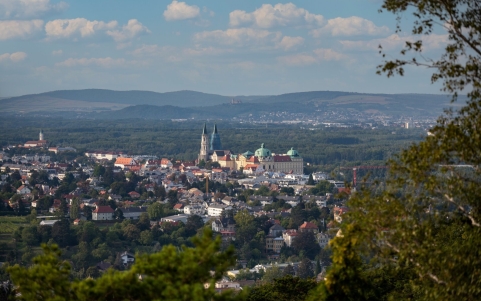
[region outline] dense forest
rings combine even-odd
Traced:
[[[0,138],[0,146],[14,145],[37,139],[39,130],[42,129],[50,145],[55,146],[73,146],[81,153],[86,150],[108,150],[123,151],[130,154],[154,155],[191,161],[197,157],[203,123],[190,121],[183,122],[161,121],[134,119],[118,121],[105,121],[78,119],[74,120],[68,119],[36,118],[32,120],[20,118],[7,117],[0,120],[0,127],[4,130]],[[414,142],[419,141],[425,136],[425,131],[420,129],[409,130],[390,128],[369,129],[353,128],[325,128],[305,129],[297,125],[262,124],[264,125],[219,122],[218,127],[223,147],[237,153],[257,150],[262,142],[274,153],[285,153],[292,147],[298,150],[306,162],[312,165],[351,165],[371,163],[380,164],[402,149]],[[214,121],[207,121],[209,132],[213,127]]]

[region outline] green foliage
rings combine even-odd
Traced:
[[[302,279],[288,275],[281,278],[274,279],[272,282],[266,283],[260,286],[257,286],[250,290],[247,300],[252,301],[299,301],[306,300],[307,297],[316,286],[316,282],[311,279]]]
[[[150,220],[159,220],[163,215],[164,209],[163,211],[163,206],[159,203],[155,203],[151,205],[147,208],[148,215],[149,213]]]
[[[412,54],[411,58],[388,60],[378,67],[378,73],[386,73],[389,77],[395,74],[404,75],[404,69],[406,65],[427,66],[435,70],[431,78],[432,82],[443,81],[443,90],[456,96],[458,92],[469,87],[468,97],[474,102],[481,97],[481,85],[479,69],[479,60],[481,56],[481,35],[479,13],[479,2],[474,0],[449,0],[445,1],[425,0],[384,0],[383,9],[401,16],[406,12],[412,12],[414,19],[411,32],[413,37],[407,41],[401,53],[403,57]],[[426,47],[423,38],[439,29],[447,32],[448,41],[440,58],[436,59],[426,59],[420,55]],[[406,19],[399,17],[397,31],[401,31],[400,20]],[[386,57],[385,52],[382,57]]]
[[[310,189],[308,193],[309,194],[314,195],[318,195],[323,196],[327,194],[325,193],[333,193],[334,185],[328,181],[319,181],[319,182],[315,187]]]
[[[96,279],[89,278],[84,280],[70,280],[70,267],[68,263],[60,260],[60,252],[57,246],[43,246],[45,254],[34,258],[34,265],[27,268],[16,265],[8,269],[17,292],[16,300],[34,301],[39,300],[243,300],[244,294],[235,295],[230,291],[219,294],[215,292],[214,283],[221,278],[228,268],[234,264],[233,249],[231,248],[224,252],[220,252],[220,239],[215,240],[211,239],[212,232],[207,229],[202,237],[193,239],[195,248],[184,247],[180,250],[173,246],[165,246],[160,252],[149,255],[142,255],[137,258],[135,264],[128,271],[117,271],[111,270]],[[205,288],[206,283],[209,287]]]
[[[301,252],[306,256],[311,259],[313,259],[318,255],[320,251],[320,247],[317,241],[315,236],[313,232],[308,231],[304,231],[299,233],[298,234],[298,235],[294,241],[293,240],[292,246],[296,252],[301,253]]]
[[[455,100],[458,93],[469,86],[468,103],[456,113],[449,111],[438,119],[438,124],[424,141],[412,146],[390,161],[390,178],[382,189],[364,189],[349,201],[350,210],[342,227],[342,234],[333,241],[333,265],[318,292],[325,300],[392,300],[405,299],[428,300],[476,300],[481,298],[481,280],[476,276],[481,274],[480,240],[481,230],[481,184],[479,149],[481,145],[479,130],[481,126],[481,84],[479,66],[481,55],[479,2],[470,0],[437,1],[429,0],[384,0],[383,8],[398,15],[398,21],[404,20],[405,12],[412,12],[414,16],[412,33],[416,40],[407,41],[401,55],[414,54],[411,58],[388,60],[377,71],[391,76],[395,74],[403,75],[405,65],[426,66],[434,69],[432,81],[443,81],[443,90],[452,94]],[[448,42],[443,53],[439,59],[420,61],[421,53],[424,49],[424,37],[433,33],[438,25],[448,32]]]
[[[262,278],[263,282],[267,282],[265,283],[271,282],[278,278],[281,278],[283,275],[282,270],[276,265],[274,265],[266,270]]]

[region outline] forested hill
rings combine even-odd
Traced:
[[[0,99],[0,114],[40,114],[46,116],[53,116],[57,115],[96,118],[134,118],[163,119],[186,118],[228,118],[270,114],[278,112],[313,114],[318,111],[346,111],[376,113],[382,113],[388,115],[421,116],[439,116],[445,108],[460,105],[465,102],[461,99],[455,104],[450,104],[450,98],[443,95],[415,94],[369,94],[333,91],[321,91],[301,92],[267,96],[224,96],[191,91],[182,91],[162,93],[143,91],[118,91],[95,89],[86,90],[69,90],[57,91]],[[234,104],[230,104],[232,99],[238,100]]]
[[[166,105],[174,105],[180,107],[207,106],[230,102],[231,97],[186,90],[181,91],[161,93],[148,91],[116,91],[101,89],[86,89],[84,90],[64,90],[48,92],[44,93],[27,95],[5,99],[1,103],[7,105],[12,105],[16,103],[22,103],[26,101],[41,102],[51,99],[88,102],[101,103],[108,103],[130,105],[155,105],[159,106]]]

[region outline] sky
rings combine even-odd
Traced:
[[[380,43],[390,58],[397,58],[405,40],[410,38],[410,27],[412,20],[408,14],[402,17],[403,32],[396,33],[396,16],[387,12],[379,13],[382,4],[381,0],[302,0],[287,2],[260,0],[188,0],[184,1],[142,0],[0,0],[0,97],[13,96],[57,90],[94,88],[118,90],[145,90],[159,92],[191,90],[230,96],[239,95],[270,95],[294,92],[327,90],[369,93],[440,93],[440,85],[430,83],[431,70],[409,67],[404,77],[387,78],[376,74],[376,67],[384,61],[377,51]],[[438,58],[448,40],[444,32],[436,32],[427,39],[425,57]]]

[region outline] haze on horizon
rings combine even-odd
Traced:
[[[395,34],[395,18],[388,13],[377,13],[382,1],[372,0],[305,1],[241,1],[209,2],[197,0],[177,1],[118,1],[0,0],[0,97],[14,96],[58,90],[91,88],[121,90],[141,90],[159,92],[190,90],[223,95],[278,95],[283,93],[324,90],[369,93],[440,93],[440,85],[429,85],[430,70],[407,68],[406,77],[393,80],[375,74],[376,67],[383,61],[377,50],[380,43],[393,58],[397,56],[406,39],[410,34],[410,28]],[[425,57],[438,58],[447,40],[445,32],[435,32],[426,39]]]

